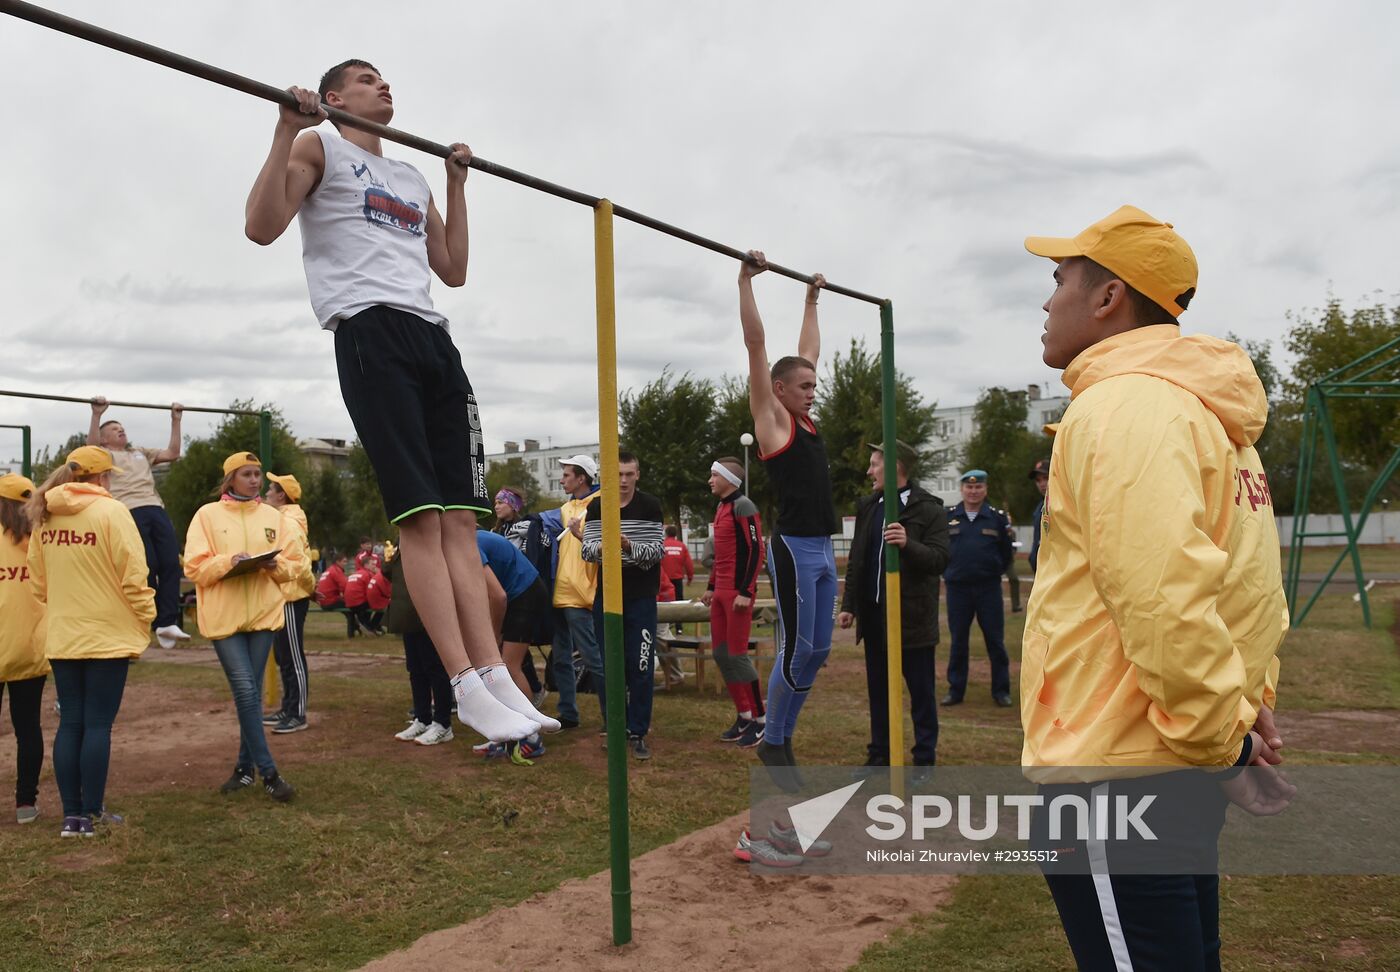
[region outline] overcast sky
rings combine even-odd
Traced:
[[[872,3],[338,3],[54,0],[56,10],[279,86],[315,83],[326,66],[350,56],[375,62],[395,90],[396,126],[440,142],[465,141],[481,156],[576,188],[894,301],[898,363],[930,401],[965,405],[986,385],[1060,384],[1039,357],[1051,265],[1022,250],[1026,234],[1070,235],[1126,202],[1174,223],[1197,252],[1202,278],[1183,329],[1277,340],[1288,312],[1319,306],[1331,291],[1348,304],[1393,294],[1400,193],[1399,5],[1391,3]],[[260,249],[242,236],[244,199],[270,143],[275,106],[30,24],[0,16],[0,55],[7,70],[7,230],[0,268],[7,308],[0,388],[220,406],[237,397],[277,403],[299,436],[352,436],[336,383],[331,337],[317,327],[307,298],[295,223],[275,246]],[[489,450],[507,439],[597,441],[591,217],[587,209],[473,172],[467,185],[472,247],[466,287],[433,289],[479,395]],[[620,221],[617,236],[621,387],[640,386],[667,365],[708,378],[743,370],[733,261]],[[794,350],[804,288],[770,274],[757,285],[773,356]],[[0,399],[0,422],[32,423],[38,445],[86,427],[85,407]],[[829,294],[821,303],[825,353],[862,334],[878,347],[878,309]],[[136,443],[161,445],[169,425],[160,412],[118,411]],[[386,144],[422,169],[441,200],[442,161]],[[0,429],[0,460],[18,453],[18,435]],[[207,420],[190,415],[185,431],[203,433]]]

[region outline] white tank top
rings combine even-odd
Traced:
[[[426,179],[412,164],[370,154],[332,131],[314,129],[324,148],[325,164],[321,181],[301,206],[298,216],[303,243],[303,258],[312,307],[322,327],[333,331],[340,322],[376,304],[401,310],[446,327],[447,319],[434,310],[429,292],[430,272],[427,256],[427,225],[430,191]]]

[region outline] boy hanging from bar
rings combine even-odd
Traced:
[[[478,514],[492,510],[485,482],[484,446],[477,402],[444,316],[435,310],[429,292],[430,270],[448,287],[465,283],[468,258],[468,226],[464,187],[472,150],[458,142],[446,162],[446,220],[440,215],[423,174],[407,162],[383,157],[380,137],[347,126],[338,133],[313,129],[325,119],[324,104],[384,125],[391,121],[394,106],[388,83],[367,61],[348,60],[326,71],[317,91],[291,87],[298,108],[281,107],[270,150],[246,204],[246,236],[264,246],[280,237],[295,215],[300,223],[305,269],[312,305],[322,328],[332,331],[341,392],[360,441],[373,465],[390,521],[399,526],[403,573],[426,629],[452,679],[458,717],[490,741],[520,740],[540,729],[557,732],[560,723],[538,712],[513,682],[495,643],[475,534]]]
[[[756,752],[766,766],[788,768],[772,775],[785,790],[798,788],[792,740],[801,709],[830,650],[837,595],[837,581],[831,536],[839,530],[833,499],[829,465],[823,442],[810,416],[816,388],[816,366],[820,344],[816,301],[826,280],[818,273],[808,288],[796,356],[781,357],[769,368],[764,330],[752,288],[752,277],[768,268],[763,253],[751,250],[739,273],[740,317],[749,366],[750,403],[759,452],[777,499],[778,514],[766,556],[779,615],[775,664],[768,688],[767,720]]]

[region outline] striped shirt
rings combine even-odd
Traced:
[[[656,497],[639,491],[634,494],[632,501],[621,510],[621,531],[632,547],[622,553],[623,600],[638,598],[656,599],[661,573],[660,564],[664,555],[664,531],[661,505]],[[602,519],[600,497],[595,497],[587,508],[582,545],[582,557],[585,561],[602,563]],[[601,593],[602,578],[599,574],[599,589]]]

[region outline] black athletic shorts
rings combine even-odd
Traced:
[[[389,521],[397,522],[418,511],[464,509],[485,513],[492,511],[486,488],[484,446],[477,403],[457,349],[444,328],[409,313],[377,305],[340,322],[335,332],[336,363],[343,398],[359,439],[375,471]]]
[[[542,645],[551,644],[553,639],[553,612],[550,594],[543,582],[537,577],[535,581],[525,592],[509,603],[502,625],[502,641],[531,645]]]

